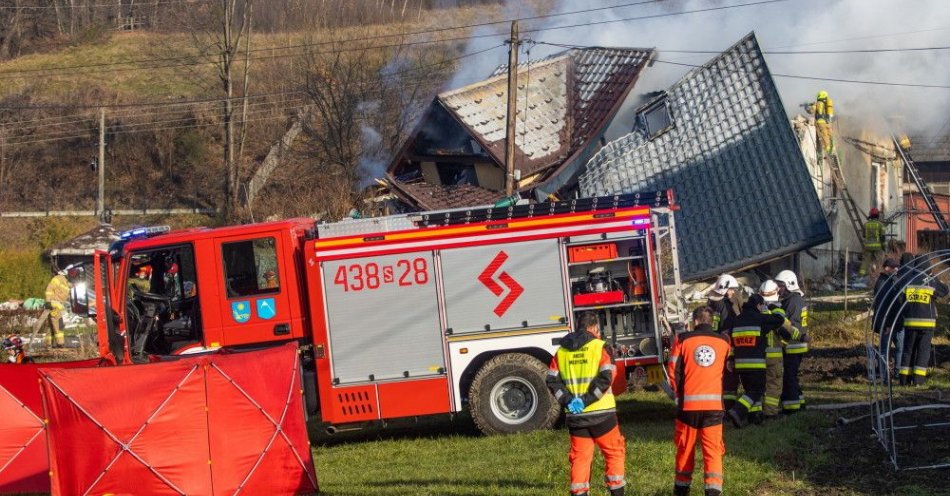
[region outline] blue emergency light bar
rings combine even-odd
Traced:
[[[133,228],[133,229],[122,232],[119,235],[120,240],[126,241],[129,240],[146,238],[166,233],[170,231],[170,226],[166,225],[154,226]]]

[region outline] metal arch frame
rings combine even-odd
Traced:
[[[879,319],[874,313],[868,320],[865,343],[867,356],[868,396],[873,433],[885,450],[895,470],[915,470],[945,468],[950,467],[950,462],[913,465],[901,467],[897,450],[898,432],[919,428],[945,427],[950,426],[950,413],[943,421],[917,425],[897,425],[895,418],[898,413],[931,409],[936,410],[950,410],[950,404],[932,404],[894,408],[894,397],[892,371],[889,367],[890,346],[895,328],[898,324],[897,317],[902,313],[907,301],[896,307],[896,297],[908,287],[915,276],[922,274],[934,279],[950,272],[950,249],[926,253],[915,257],[910,263],[914,268],[903,272],[899,271],[891,277],[895,279],[883,297],[891,300]],[[888,338],[884,341],[873,327],[876,321],[883,321],[886,316],[895,316],[886,332]],[[947,266],[930,277],[930,272],[941,265]],[[888,343],[884,350],[880,349],[881,342]]]

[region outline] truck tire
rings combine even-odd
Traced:
[[[545,382],[547,367],[539,360],[529,355],[520,353],[508,353],[493,357],[484,364],[476,374],[469,390],[469,407],[476,426],[486,435],[506,434],[551,428],[559,417],[560,411],[559,406],[547,389]]]

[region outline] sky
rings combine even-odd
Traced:
[[[617,121],[623,121],[635,109],[641,93],[667,88],[690,69],[669,62],[699,65],[714,57],[715,53],[680,53],[676,50],[724,51],[749,32],[755,31],[789,116],[801,111],[797,105],[814,99],[818,90],[829,91],[839,116],[880,122],[880,116],[902,123],[902,128],[916,135],[950,134],[950,50],[815,54],[781,54],[768,51],[828,51],[934,47],[950,47],[950,0],[789,0],[731,8],[736,5],[758,3],[764,0],[662,0],[650,2],[631,0],[553,0],[553,12],[559,13],[606,7],[615,8],[521,22],[522,37],[532,41],[584,46],[647,47],[657,48],[657,63],[645,71]],[[500,48],[466,58],[446,88],[457,88],[485,78],[496,67],[507,62],[507,50]],[[498,34],[497,38],[471,38],[466,48],[468,54],[501,44],[510,31],[508,24],[473,29],[473,36]],[[782,75],[945,86],[949,88],[924,88],[796,79]],[[541,44],[527,44],[520,54],[522,60],[539,58],[565,49]],[[539,14],[520,0],[509,0],[505,5],[505,18],[524,17]],[[526,33],[532,29],[608,21],[618,22]],[[607,138],[618,137],[612,129]]]

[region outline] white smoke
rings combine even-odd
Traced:
[[[632,47],[656,47],[658,62],[644,71],[608,138],[614,138],[629,131],[631,111],[646,93],[667,88],[690,69],[670,63],[701,65],[717,54],[679,54],[671,50],[725,50],[753,30],[763,51],[850,50],[945,46],[950,44],[950,0],[917,0],[908,3],[889,0],[790,0],[785,2],[537,32],[529,32],[534,29],[707,9],[749,2],[745,0],[671,0],[667,1],[525,22],[520,26],[525,39],[566,45]],[[949,131],[947,110],[950,106],[950,89],[874,85],[788,78],[781,75],[950,86],[949,50],[870,53],[804,54],[766,54],[766,59],[790,117],[800,111],[798,104],[813,100],[818,90],[827,90],[834,100],[838,116],[877,122],[883,117],[903,122],[905,131],[930,135]],[[451,87],[485,78],[506,56],[502,49],[465,60]],[[631,3],[623,0],[560,0],[551,12],[566,12]],[[530,56],[534,59],[565,49],[546,45],[535,45]],[[482,39],[468,49],[470,53],[498,43],[502,38]],[[522,2],[510,0],[508,10],[517,11]],[[508,25],[496,28],[506,34]]]

